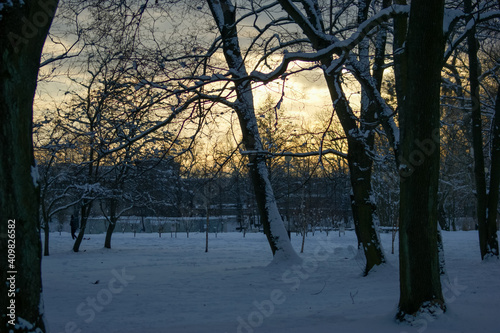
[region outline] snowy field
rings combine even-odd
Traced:
[[[307,236],[302,266],[268,265],[273,260],[264,234],[247,234],[245,238],[239,233],[210,234],[209,253],[204,253],[205,235],[193,233],[187,239],[185,234],[178,234],[176,239],[165,233],[160,239],[157,234],[114,234],[111,250],[103,249],[104,235],[89,235],[90,239],[83,241],[80,253],[72,253],[71,248],[73,243],[69,234],[51,233],[51,255],[43,259],[42,268],[46,317],[51,332],[161,333],[288,332],[320,333],[327,332],[441,332],[500,332],[500,261],[480,262],[477,232],[443,232],[448,277],[443,280],[443,290],[449,310],[437,318],[419,317],[414,326],[398,324],[394,321],[399,295],[397,245],[395,254],[390,254],[391,234],[381,234],[389,263],[367,276],[362,278],[363,261],[355,255],[356,238],[352,231],[345,235],[318,233]],[[300,251],[301,237],[292,235],[294,248]]]

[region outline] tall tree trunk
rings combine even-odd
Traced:
[[[351,204],[358,243],[363,249],[366,258],[365,275],[374,266],[385,262],[384,256],[374,224],[375,205],[372,201],[371,172],[373,162],[369,155],[373,147],[374,139],[375,107],[377,103],[368,99],[366,92],[363,99],[364,107],[359,127],[342,89],[338,73],[331,73],[325,70],[324,75],[334,107],[348,140],[348,161],[353,194],[351,198]],[[319,51],[331,46],[331,41],[319,37],[312,27],[325,33],[325,29],[317,2],[301,1],[307,16],[307,20],[302,14],[298,13],[296,8],[290,1],[280,0],[279,2],[282,6],[301,28],[315,49]],[[367,56],[367,41],[363,41],[360,47],[361,60],[358,64],[359,71],[363,71],[363,75],[369,75],[369,64]],[[370,0],[359,0],[358,22],[366,20]],[[324,69],[330,68],[332,64],[332,56],[321,58],[321,64]]]
[[[335,109],[348,140],[348,161],[352,191],[351,200],[351,205],[355,227],[355,231],[358,239],[358,245],[363,249],[366,261],[364,272],[365,276],[375,266],[385,262],[385,258],[374,223],[375,211],[376,206],[372,199],[372,191],[371,180],[373,161],[367,152],[374,143],[373,130],[361,124],[361,129],[358,128],[356,121],[351,115],[352,113],[349,106],[340,84],[340,78],[336,75],[329,75],[325,73],[324,75]],[[323,64],[327,69],[330,64],[331,59],[323,59]]]
[[[375,226],[376,212],[376,206],[372,199],[373,195],[371,181],[373,160],[367,156],[364,147],[357,149],[353,149],[351,144],[348,155],[350,159],[349,163],[351,183],[353,191],[351,196],[354,221],[358,226],[358,240],[364,252],[366,263],[364,273],[366,276],[372,268],[385,262],[385,257],[380,242],[379,236]],[[357,155],[356,157],[350,157]]]
[[[481,114],[479,72],[479,63],[477,55],[478,50],[475,27],[470,29],[467,39],[469,62],[469,74],[472,108],[472,140],[474,159],[474,172],[476,187],[476,210],[481,258],[492,256],[498,257],[499,253],[496,225],[496,209],[498,202],[498,182],[496,188],[489,187],[494,191],[488,194],[483,145],[483,128]],[[471,0],[465,0],[465,11],[470,14],[473,10]],[[490,209],[490,199],[494,199],[495,193],[497,194],[496,202],[492,201],[493,213]],[[498,170],[493,169],[492,164],[492,176],[498,176]],[[495,216],[495,220],[489,219],[492,212]],[[493,193],[493,198],[490,197]],[[494,177],[492,180],[496,181]]]
[[[487,212],[488,238],[487,242],[493,255],[499,256],[499,251],[497,231],[497,225],[496,225],[498,213],[498,206],[500,194],[500,85],[497,92],[495,104],[495,111],[492,128],[492,142],[491,157],[490,180],[490,186],[489,190]]]
[[[396,87],[396,94],[398,102],[398,106],[403,106],[407,90],[407,75],[408,57],[407,50],[404,46],[407,39],[408,21],[408,17],[405,15],[399,15],[394,18],[393,24],[394,32],[394,40],[393,44],[394,54],[394,68]],[[407,4],[407,0],[394,0],[394,4],[403,5]]]
[[[248,76],[240,49],[235,18],[236,10],[230,0],[212,1],[208,2],[222,38],[224,55],[229,68],[233,73],[237,100],[234,104],[234,109],[238,116],[245,149],[249,151],[258,152],[249,155],[249,171],[254,190],[263,228],[275,258],[298,260],[298,257],[290,242],[280,214],[270,180],[264,154],[258,153],[263,151],[255,114],[251,82],[244,78]]]
[[[355,222],[358,226],[358,242],[360,242],[365,255],[366,263],[364,274],[367,275],[372,268],[385,262],[385,257],[383,252],[375,225],[376,213],[376,205],[372,198],[372,176],[373,160],[368,154],[374,149],[375,131],[373,124],[377,123],[376,114],[376,105],[369,95],[367,87],[362,84],[361,97],[361,101],[360,134],[363,134],[364,140],[354,139],[355,138],[348,139],[348,155],[351,181],[351,185],[353,190],[352,199],[352,208]],[[359,51],[359,66],[362,73],[370,73],[369,44],[368,38],[364,38],[360,43],[358,47]],[[358,24],[360,25],[367,20],[369,8],[371,0],[360,0],[358,7]],[[373,71],[380,76],[376,78],[376,85],[380,86],[382,78],[382,73]],[[344,128],[344,133],[349,133],[358,128]],[[380,58],[376,58],[380,62],[384,62]],[[377,48],[382,48],[382,45],[377,45]],[[384,71],[380,67],[379,70]]]
[[[440,110],[440,85],[442,62],[444,48],[443,27],[444,0],[424,0],[412,3],[406,49],[408,58],[407,69],[407,80],[412,83],[407,87],[405,99],[400,112],[400,121],[402,141],[401,147],[402,159],[401,168],[400,209],[400,297],[398,318],[403,321],[407,315],[412,315],[427,308],[437,306],[445,311],[445,306],[441,288],[438,243],[437,216],[439,167],[440,156],[439,145]]]
[[[33,100],[36,88],[41,53],[45,39],[57,6],[57,1],[28,1],[24,3],[17,1],[10,5],[5,3],[0,11],[0,183],[0,255],[3,260],[11,259],[1,271],[0,298],[1,315],[0,320],[0,332],[46,332],[46,327],[43,316],[41,269],[41,249],[39,207],[39,187],[36,180],[37,171],[33,153],[32,128]]]

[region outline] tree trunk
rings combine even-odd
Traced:
[[[357,226],[358,238],[360,245],[363,249],[366,260],[364,273],[366,276],[372,268],[385,262],[385,257],[380,242],[377,230],[375,228],[376,208],[375,204],[372,200],[371,171],[373,162],[371,158],[367,156],[364,147],[359,147],[355,150],[352,144],[349,148],[349,165],[352,190],[351,203],[354,221]],[[358,154],[357,158],[351,157]]]
[[[73,247],[73,251],[75,252],[79,252],[79,251],[85,232],[87,221],[90,214],[92,203],[92,201],[90,200],[85,199],[83,204],[81,208],[80,228],[79,233],[76,239]]]
[[[41,51],[57,5],[57,1],[28,1],[22,5],[17,1],[10,5],[5,4],[0,12],[0,90],[0,209],[2,221],[0,223],[0,254],[3,260],[11,259],[1,271],[0,298],[1,315],[0,320],[0,332],[46,332],[43,314],[41,271],[41,248],[39,210],[39,186],[36,181],[37,171],[33,153],[32,128],[33,100],[36,88]]]
[[[367,154],[373,149],[375,108],[379,104],[374,100],[369,100],[367,92],[363,92],[363,109],[361,119],[361,124],[358,128],[357,119],[352,114],[349,104],[343,92],[338,73],[330,73],[325,70],[324,75],[334,107],[348,140],[348,161],[353,192],[351,203],[352,208],[356,234],[358,238],[358,243],[364,250],[366,259],[365,274],[374,266],[386,261],[374,225],[374,204],[371,200],[371,169],[373,162]],[[282,6],[301,28],[310,41],[314,49],[320,51],[330,46],[332,42],[320,37],[310,27],[316,27],[326,34],[320,11],[316,3],[303,1],[303,5],[307,14],[307,19],[299,13],[289,1],[279,1]],[[363,72],[361,76],[369,76],[369,60],[366,55],[368,50],[368,41],[362,41],[360,48],[361,57],[358,68]],[[370,0],[359,0],[358,22],[366,20]],[[321,64],[324,69],[330,68],[332,64],[332,56],[321,58]]]
[[[253,186],[263,228],[274,256],[286,259],[298,260],[298,257],[290,242],[280,214],[271,184],[265,158],[262,152],[263,148],[258,129],[257,121],[255,115],[251,82],[244,78],[248,76],[240,49],[236,24],[236,9],[229,0],[216,1],[207,1],[222,37],[224,55],[229,68],[233,73],[237,100],[234,104],[234,109],[238,116],[243,138],[243,143],[246,150],[257,153],[249,154],[249,173]]]
[[[394,27],[394,41],[393,45],[394,53],[394,70],[396,86],[396,94],[399,107],[403,105],[405,98],[408,84],[407,83],[407,75],[408,57],[407,50],[404,46],[407,39],[408,19],[406,15],[395,16],[393,23]],[[394,3],[400,5],[407,5],[407,0],[394,0]]]
[[[208,252],[209,241],[209,237],[210,219],[210,213],[208,205],[208,203],[207,202],[206,215],[206,223],[205,240],[205,252]]]
[[[43,230],[44,228],[44,256],[49,256],[49,231],[50,233],[49,227],[49,223],[46,219],[45,224]]]
[[[110,249],[111,249],[111,241],[112,235],[115,229],[118,218],[116,215],[117,211],[118,200],[114,198],[112,198],[109,203],[110,205],[109,223],[108,227],[106,231],[105,242],[104,247]]]
[[[348,162],[350,173],[350,178],[352,190],[351,203],[356,234],[358,239],[358,244],[363,250],[365,255],[366,261],[364,272],[365,276],[375,266],[385,262],[385,258],[374,223],[375,211],[376,206],[372,201],[372,194],[371,179],[373,160],[367,154],[367,150],[373,147],[374,142],[373,137],[373,129],[363,128],[359,130],[355,120],[350,116],[349,107],[347,100],[343,93],[338,76],[324,74],[327,83],[332,101],[335,101],[334,106],[348,140]],[[331,60],[326,59],[323,62],[327,69]],[[360,133],[365,133],[369,132],[368,137]]]
[[[305,240],[307,232],[307,225],[305,221],[305,217],[301,217],[303,218],[302,225],[302,238],[300,254],[304,252]]]
[[[487,243],[492,254],[493,255],[499,256],[499,251],[497,231],[497,226],[498,206],[500,194],[500,85],[497,92],[495,104],[495,111],[492,128],[492,143],[490,177],[490,186],[489,190],[487,212],[488,238]]]
[[[386,50],[388,23],[382,23],[378,32],[376,40],[374,61],[373,68],[373,78],[378,91],[381,91],[381,88],[383,80],[383,75],[385,67]],[[392,0],[383,0],[382,7],[383,9],[388,8],[392,4]]]
[[[476,206],[477,220],[481,258],[483,259],[489,256],[494,256],[498,257],[499,253],[496,225],[496,208],[498,203],[498,169],[491,168],[492,174],[492,181],[497,182],[496,189],[492,182],[489,189],[494,191],[488,194],[483,145],[483,130],[481,114],[479,72],[479,63],[477,55],[478,50],[475,26],[470,31],[467,38],[469,61],[469,75],[471,94],[472,110],[471,114],[472,118],[472,140],[474,159],[474,172],[476,187]],[[471,0],[464,1],[466,13],[472,13],[473,10]],[[493,142],[492,157],[495,151],[495,146]],[[495,217],[493,221],[489,216],[493,214]],[[498,118],[495,114],[496,121],[498,122]],[[498,102],[495,109],[498,110]],[[493,133],[493,140],[495,140],[495,136]],[[495,131],[495,124],[492,129]]]
[[[437,212],[440,151],[439,145],[440,111],[440,86],[442,62],[444,48],[443,27],[444,0],[423,0],[418,2],[413,2],[411,7],[408,36],[406,44],[408,57],[407,72],[408,85],[403,105],[400,105],[400,121],[402,141],[401,148],[402,155],[400,189],[400,295],[398,319],[405,320],[406,315],[414,315],[418,312],[436,306],[446,310],[441,288],[438,248]]]
[[[237,215],[236,219],[241,231],[243,227],[243,207],[241,191],[240,180],[239,172],[240,171],[235,168],[235,172],[236,190],[236,205]]]
[[[104,247],[110,249],[111,249],[111,241],[112,235],[115,229],[116,225],[116,218],[112,218],[110,222],[106,231],[105,242]]]
[[[366,264],[364,272],[365,276],[375,265],[379,265],[385,262],[385,258],[375,226],[375,217],[376,205],[372,198],[372,175],[373,159],[368,155],[374,146],[374,128],[372,124],[378,122],[375,117],[376,111],[376,105],[373,100],[369,98],[367,87],[362,86],[360,131],[352,131],[358,128],[349,126],[356,125],[346,121],[343,122],[349,127],[344,127],[344,131],[348,137],[348,161],[350,172],[350,176],[353,193],[351,197],[354,220],[357,226],[358,242],[363,248],[366,260]],[[364,38],[360,43],[358,47],[359,51],[359,65],[363,73],[370,73],[369,42],[368,38]],[[369,8],[371,0],[360,0],[358,7],[358,24],[361,24],[367,20]],[[380,87],[383,73],[377,73],[376,85]],[[352,136],[352,133],[362,133],[365,139],[361,140]],[[378,59],[379,65],[384,61],[380,59],[380,53]],[[377,45],[377,49],[382,49],[382,45]]]
[[[438,205],[438,221],[439,225],[442,230],[449,231],[449,224],[447,220],[446,213],[444,209],[444,205],[442,201]]]
[[[44,236],[44,250],[43,255],[45,256],[49,256],[49,222],[48,222],[50,218],[47,213],[43,204],[43,195],[40,196],[41,213],[41,217],[43,221],[44,225],[43,224]]]

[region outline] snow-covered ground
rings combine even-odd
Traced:
[[[391,234],[381,234],[389,264],[378,268],[367,277],[362,277],[363,261],[355,254],[356,238],[352,231],[344,235],[319,233],[307,236],[302,266],[268,265],[273,260],[264,234],[247,234],[245,238],[239,233],[210,234],[209,253],[204,252],[205,234],[178,234],[176,239],[165,233],[160,239],[157,234],[114,234],[111,251],[103,248],[104,235],[89,235],[90,239],[84,240],[80,253],[72,253],[71,248],[73,243],[68,233],[51,233],[51,255],[43,259],[42,268],[46,317],[51,332],[162,333],[217,332],[291,332],[388,332],[500,332],[500,264],[499,260],[480,262],[477,232],[443,232],[448,277],[443,282],[443,290],[449,310],[436,318],[419,317],[414,327],[394,322],[399,294],[397,246],[395,254],[390,254]],[[301,237],[293,235],[292,239],[295,250],[300,251]]]

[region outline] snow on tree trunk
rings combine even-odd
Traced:
[[[4,263],[0,274],[2,282],[0,286],[0,305],[2,313],[0,317],[0,332],[46,332],[46,326],[44,322],[41,275],[41,252],[39,205],[39,185],[36,177],[37,171],[33,153],[32,127],[33,109],[33,100],[36,88],[41,53],[45,39],[57,6],[57,1],[19,1],[9,2],[4,1],[0,13],[0,159],[0,208],[2,221],[0,223],[0,254]]]
[[[375,206],[372,201],[371,174],[373,160],[368,156],[373,148],[374,140],[374,126],[377,108],[385,104],[381,98],[375,98],[376,94],[372,89],[376,89],[375,84],[366,84],[372,81],[367,54],[369,45],[367,40],[363,40],[360,46],[361,62],[356,59],[349,64],[355,66],[354,70],[364,89],[363,100],[364,109],[359,127],[350,107],[349,103],[344,95],[340,78],[341,73],[331,71],[333,60],[332,56],[326,56],[321,59],[321,64],[324,71],[324,76],[329,90],[330,96],[348,141],[348,161],[353,192],[351,204],[358,243],[363,249],[366,258],[365,275],[374,266],[386,262],[376,229],[374,225]],[[332,41],[325,38],[326,34],[320,10],[316,2],[302,1],[307,17],[297,12],[297,8],[289,0],[280,0],[279,2],[282,6],[301,28],[311,43],[314,49],[321,51],[331,46]],[[366,20],[370,0],[359,0],[360,9],[358,19],[360,23]]]
[[[235,9],[230,0],[216,1],[208,1],[213,16],[222,37],[224,54],[227,64],[235,80],[236,100],[234,109],[238,116],[243,138],[243,143],[246,150],[256,153],[249,155],[249,171],[253,186],[263,228],[274,256],[274,261],[290,260],[298,262],[299,258],[292,246],[279,211],[269,177],[269,172],[266,165],[265,156],[262,152],[263,148],[255,115],[251,82],[247,79],[240,79],[248,76],[240,49],[235,20]]]
[[[379,265],[385,262],[385,258],[376,228],[374,224],[375,220],[375,211],[376,207],[372,199],[372,193],[371,178],[373,161],[367,153],[367,147],[373,148],[374,140],[374,136],[373,129],[364,128],[358,129],[356,122],[350,115],[351,113],[347,100],[340,85],[340,78],[336,75],[325,75],[330,94],[342,126],[347,136],[348,144],[348,161],[352,191],[351,198],[351,204],[356,233],[359,245],[363,249],[366,260],[364,274],[367,274],[374,266]],[[325,59],[324,63],[329,65],[330,61]]]

